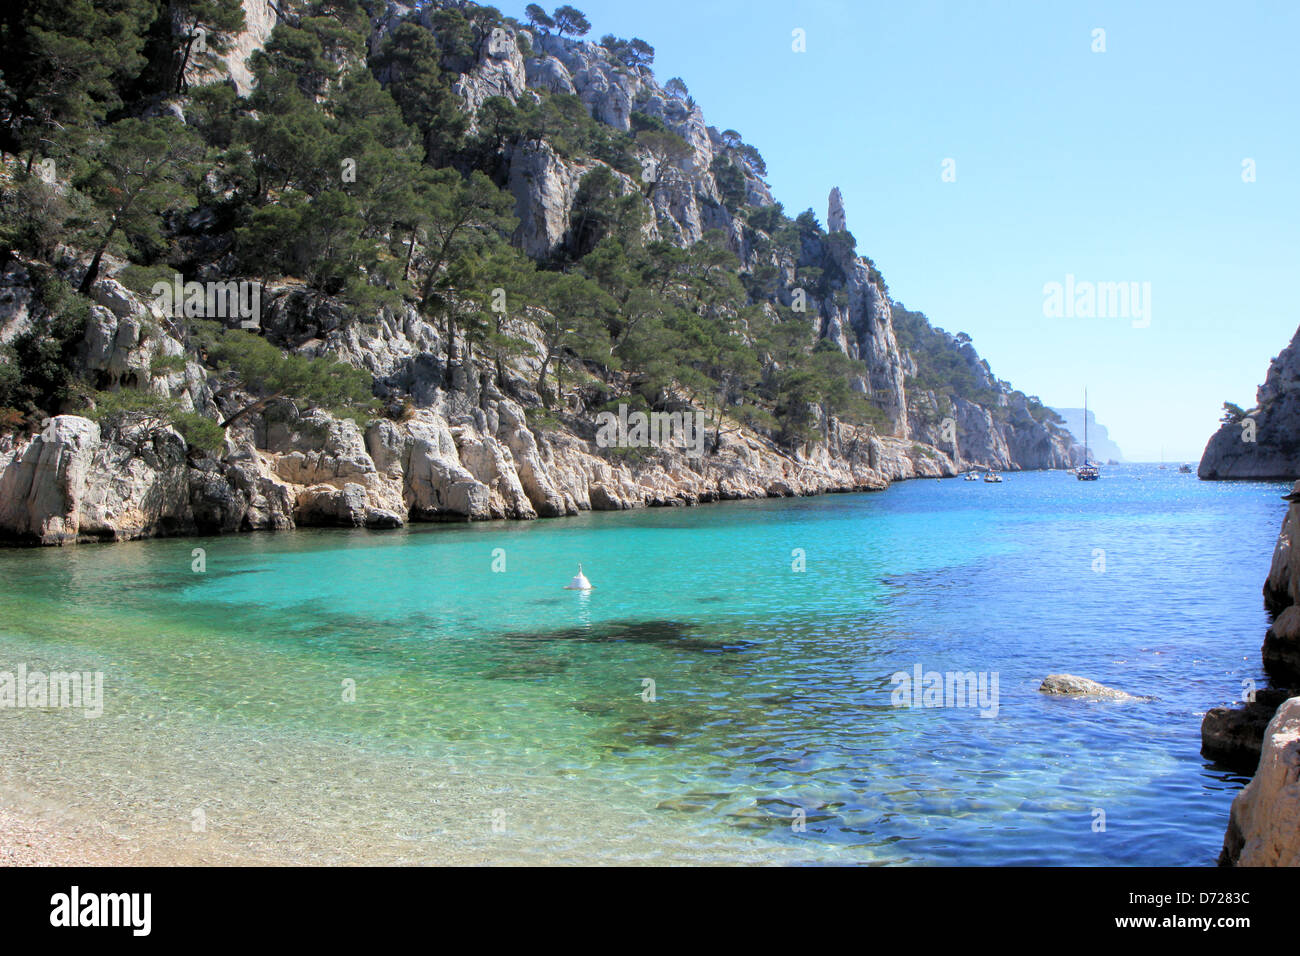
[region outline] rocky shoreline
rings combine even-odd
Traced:
[[[1275,546],[1270,572],[1262,590],[1268,607],[1276,616],[1266,634],[1261,651],[1265,669],[1273,686],[1251,692],[1241,707],[1211,709],[1202,720],[1202,755],[1253,779],[1234,800],[1219,864],[1227,866],[1300,866],[1300,602],[1300,555],[1292,548],[1296,529],[1300,527],[1299,501],[1292,499]],[[1300,482],[1295,483],[1291,498],[1300,499]]]
[[[9,545],[53,545],[316,527],[398,528],[408,523],[553,518],[594,511],[695,505],[719,501],[881,491],[897,480],[956,477],[961,469],[938,450],[889,437],[842,435],[848,453],[797,458],[773,450],[755,435],[724,434],[717,452],[700,461],[673,449],[658,450],[639,466],[609,461],[586,441],[569,432],[532,433],[520,406],[502,397],[490,409],[492,426],[472,418],[451,423],[435,410],[419,410],[407,422],[370,421],[365,428],[316,408],[302,413],[287,399],[267,409],[266,421],[247,427],[224,458],[190,458],[178,434],[165,431],[140,448],[103,435],[97,423],[72,414],[54,417],[43,432],[0,452],[0,542]]]
[[[527,409],[543,406],[529,390],[529,367],[508,371],[509,396],[499,388],[491,369],[460,369],[450,382],[435,358],[443,350],[437,330],[413,312],[385,316],[370,330],[343,323],[333,302],[289,286],[275,288],[263,333],[302,355],[332,355],[371,374],[388,415],[360,422],[285,398],[275,399],[230,425],[218,454],[195,453],[173,427],[107,430],[79,414],[54,415],[38,434],[0,436],[0,539],[42,545],[316,526],[395,528],[408,522],[560,517],[586,511],[697,504],[710,501],[880,490],[896,479],[954,476],[977,462],[952,457],[916,436],[901,436],[823,419],[820,439],[792,452],[727,419],[711,423],[707,450],[701,456],[677,446],[629,449],[598,448],[594,413],[579,406],[558,409],[536,424]],[[110,276],[93,285],[90,318],[75,361],[98,380],[177,399],[183,409],[221,421],[254,397],[218,382],[188,354],[183,340],[156,305]],[[8,334],[25,320],[23,266],[16,263],[6,273],[9,290]],[[1041,428],[1048,458],[1031,464],[1063,463],[1052,432]],[[1006,445],[993,443],[994,466],[1016,471],[1019,462],[1004,460]]]
[[[1300,693],[1300,559],[1295,542],[1300,526],[1300,484],[1298,480],[1287,497],[1289,507],[1280,530],[1263,592],[1265,606],[1274,617],[1261,646],[1263,666],[1272,686],[1247,693],[1240,707],[1216,707],[1206,714],[1202,724],[1202,755],[1253,779],[1234,800],[1220,865],[1300,865]],[[1210,438],[1197,470],[1201,480],[1294,480],[1300,473],[1300,443],[1296,439],[1296,424],[1300,419],[1300,333],[1298,329],[1288,346],[1271,361],[1264,384],[1258,388],[1255,406],[1248,410],[1226,404],[1220,429]]]
[[[301,413],[287,400],[270,409],[269,437],[261,447],[248,434],[223,459],[189,459],[181,436],[166,432],[139,448],[103,436],[95,422],[71,414],[54,417],[43,433],[13,446],[0,461],[0,537],[12,544],[57,545],[170,536],[331,526],[395,529],[409,522],[466,521],[570,516],[585,511],[692,505],[714,501],[884,490],[893,479],[956,476],[957,468],[942,453],[913,453],[910,442],[870,435],[847,459],[824,454],[803,461],[766,448],[755,436],[724,436],[719,452],[700,463],[674,451],[662,451],[639,468],[607,461],[570,433],[531,433],[520,406],[503,399],[492,408],[496,429],[464,422],[452,424],[436,412],[423,409],[406,422],[372,421],[365,428],[317,409]]]

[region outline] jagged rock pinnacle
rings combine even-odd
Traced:
[[[846,230],[846,224],[842,196],[838,187],[833,187],[829,195],[827,225],[827,230],[832,233]]]

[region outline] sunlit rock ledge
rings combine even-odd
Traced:
[[[301,412],[287,399],[271,404],[259,418],[232,428],[222,457],[188,457],[182,437],[167,428],[134,445],[120,438],[106,439],[92,420],[72,415],[56,416],[44,431],[0,452],[0,533],[18,541],[50,545],[89,541],[118,541],[166,535],[287,529],[299,526],[397,527],[409,521],[524,519],[573,515],[583,511],[694,504],[727,499],[781,497],[884,489],[891,480],[955,475],[953,463],[939,451],[899,439],[871,435],[833,454],[822,446],[802,460],[776,451],[753,434],[723,434],[717,451],[694,459],[679,449],[657,449],[635,464],[609,461],[588,441],[566,431],[533,432],[519,404],[501,397],[465,419],[451,420],[433,409],[418,409],[407,421],[373,420],[365,428],[318,409]]]

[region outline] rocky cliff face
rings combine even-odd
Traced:
[[[1203,479],[1217,480],[1236,479],[1293,480],[1300,476],[1300,329],[1291,342],[1270,364],[1264,384],[1258,389],[1255,406],[1239,421],[1225,422],[1208,442],[1198,468],[1198,476]]]
[[[281,399],[227,429],[226,449],[218,457],[190,455],[182,437],[170,428],[105,435],[94,421],[72,415],[56,415],[39,434],[0,442],[0,534],[20,541],[50,545],[175,534],[289,529],[298,526],[398,527],[410,521],[526,519],[649,506],[687,505],[719,500],[883,489],[891,480],[954,475],[957,469],[945,455],[907,441],[828,422],[829,439],[802,456],[785,453],[760,436],[739,429],[724,433],[710,454],[693,458],[684,448],[663,447],[628,456],[596,447],[590,420],[573,415],[559,427],[531,428],[525,408],[479,378],[448,391],[433,357],[442,350],[435,331],[415,314],[386,315],[371,332],[339,325],[331,300],[317,301],[297,288],[273,287],[265,334],[306,354],[331,352],[373,372],[379,393],[418,396],[421,405],[395,417],[358,423]],[[146,389],[185,395],[191,407],[219,417],[240,406],[248,396],[215,393],[201,367],[191,362],[183,372],[152,373],[156,358],[184,352],[149,304],[108,277],[92,290],[103,305],[94,307],[81,351],[88,366]]]
[[[1265,668],[1275,681],[1300,687],[1300,553],[1296,546],[1297,532],[1300,528],[1300,482],[1296,482],[1289,497],[1290,503],[1276,542],[1269,574],[1263,588],[1266,605],[1277,615],[1266,635],[1262,651]]]
[[[1261,756],[1253,779],[1234,800],[1220,861],[1222,865],[1249,866],[1300,866],[1300,697],[1289,699],[1280,707],[1266,728]]]
[[[958,398],[949,417],[955,422],[956,457],[961,467],[991,467],[999,470],[1066,469],[1073,465],[1069,437],[1051,423],[1035,419],[1023,394],[1001,395],[999,403],[991,408]],[[924,422],[914,427],[913,434],[919,440],[937,446],[953,457],[952,443],[944,439],[942,406],[931,392],[911,393],[911,400],[920,412],[913,419],[924,416]]]
[[[660,173],[648,197],[647,238],[694,244],[709,230],[720,230],[747,270],[766,263],[779,268],[783,289],[777,300],[789,306],[799,285],[795,273],[808,266],[830,273],[829,294],[819,296],[803,289],[816,332],[850,357],[867,363],[868,377],[855,385],[885,410],[893,436],[935,445],[933,430],[915,429],[910,421],[905,359],[892,326],[890,301],[879,277],[850,246],[813,239],[804,242],[797,256],[763,258],[741,216],[724,205],[713,163],[720,158],[734,164],[743,174],[745,210],[773,204],[772,194],[749,158],[727,145],[717,128],[708,125],[699,107],[666,92],[649,70],[616,62],[600,44],[522,29],[533,56],[520,58],[516,29],[504,26],[480,52],[477,62],[455,84],[472,115],[489,95],[515,100],[539,91],[576,95],[595,119],[624,132],[630,129],[634,111],[658,120],[684,140],[690,150]],[[514,240],[533,257],[543,259],[556,253],[569,234],[573,207],[582,178],[599,162],[565,160],[544,140],[513,146],[507,158],[508,181],[520,223]],[[1022,404],[1003,394],[1003,413],[967,407],[957,419],[963,463],[1006,469],[1068,468],[1071,464],[1070,440],[1064,433],[1035,421]],[[372,49],[407,15],[432,23],[430,7],[417,14],[394,3],[372,42]],[[827,202],[828,234],[847,231],[848,219],[840,191],[834,187]],[[615,169],[628,194],[640,186]]]
[[[1080,462],[1069,433],[1041,410],[1035,415],[1027,397],[994,377],[969,341],[937,329],[932,332],[944,341],[946,351],[959,357],[973,388],[994,398],[984,405],[959,397],[949,399],[931,390],[906,384],[917,372],[910,356],[903,355],[904,374],[911,432],[916,439],[943,449],[962,466],[989,467],[1000,470],[1065,469]],[[945,419],[951,420],[952,428],[946,431]]]
[[[279,19],[279,11],[273,0],[241,0],[245,20],[244,29],[234,37],[227,52],[218,56],[216,65],[194,63],[187,67],[185,77],[187,84],[196,85],[220,79],[230,82],[240,95],[246,96],[253,90],[254,79],[248,64],[249,57],[264,45]],[[173,28],[176,32],[188,34],[195,25],[191,14],[177,10],[174,3],[172,9]]]
[[[502,398],[472,412],[422,409],[409,422],[373,421],[365,429],[317,410],[301,412],[288,401],[276,406],[230,440],[232,447],[219,459],[187,460],[183,440],[170,431],[141,443],[103,439],[96,423],[76,416],[56,416],[44,432],[0,453],[0,529],[19,541],[51,545],[103,540],[118,541],[159,535],[289,529],[298,526],[397,528],[409,521],[520,519],[573,515],[585,510],[621,510],[649,506],[680,506],[722,500],[884,489],[891,480],[954,475],[950,461],[921,453],[897,439],[838,434],[835,453],[820,451],[803,460],[777,453],[752,436],[726,435],[717,453],[702,462],[666,450],[632,465],[595,454],[588,443],[567,432],[533,433],[520,406]]]
[[[1291,503],[1276,542],[1271,568],[1263,589],[1266,604],[1277,616],[1263,639],[1263,662],[1273,687],[1256,691],[1253,700],[1238,708],[1215,708],[1208,712],[1202,726],[1203,754],[1245,774],[1253,774],[1254,780],[1235,798],[1219,864],[1247,866],[1300,866],[1300,695],[1300,571],[1300,561],[1293,546],[1296,531],[1300,526],[1300,481],[1290,495]]]
[[[452,85],[472,125],[489,96],[518,100],[548,93],[573,94],[597,121],[627,132],[636,113],[659,121],[687,145],[648,186],[612,169],[625,194],[645,196],[645,237],[692,245],[711,231],[721,235],[747,271],[770,266],[780,278],[774,300],[789,307],[799,295],[815,333],[867,368],[853,384],[884,411],[888,424],[875,429],[822,420],[822,439],[791,452],[740,426],[725,429],[707,455],[694,458],[673,447],[619,455],[595,446],[589,413],[572,406],[543,427],[528,421],[539,358],[525,354],[508,370],[509,396],[473,367],[450,374],[441,359],[448,346],[414,308],[384,309],[360,321],[335,300],[287,280],[265,288],[261,332],[279,347],[308,356],[333,355],[373,375],[375,396],[406,412],[360,424],[282,399],[231,427],[220,455],[198,456],[170,429],[110,434],[76,415],[57,415],[37,434],[0,440],[0,535],[48,545],[179,533],[284,528],[318,523],[388,528],[410,521],[551,517],[587,510],[884,488],[891,480],[951,475],[974,464],[1004,469],[1068,467],[1068,439],[1035,418],[1021,396],[985,374],[999,396],[994,408],[961,401],[954,407],[958,448],[944,440],[938,418],[926,424],[916,414],[940,408],[933,395],[907,387],[911,362],[895,336],[890,298],[877,271],[855,251],[839,189],[832,191],[827,220],[831,232],[807,232],[792,250],[748,223],[749,212],[774,204],[757,159],[707,122],[697,105],[662,88],[648,68],[627,66],[599,44],[523,30],[508,21],[485,37]],[[118,283],[111,268],[90,290],[95,303],[76,359],[102,386],[142,390],[177,399],[182,409],[220,420],[251,397],[216,389],[156,308]],[[544,139],[508,144],[499,171],[517,204],[516,244],[537,260],[551,259],[570,241],[577,187],[601,161],[568,159]],[[250,90],[249,55],[263,44],[283,12],[269,0],[244,0],[246,26],[216,70],[242,94]],[[30,326],[33,287],[21,260],[14,260],[0,279],[0,343]],[[438,4],[390,5],[373,19],[372,52],[408,17],[432,28]],[[718,163],[740,176],[724,203]],[[805,273],[823,276],[816,288],[801,286]],[[169,371],[154,373],[161,357]]]

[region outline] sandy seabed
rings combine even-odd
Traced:
[[[216,846],[199,850],[192,847],[166,846],[144,841],[110,827],[85,820],[53,807],[31,805],[13,806],[0,800],[0,866],[68,867],[91,866],[113,867],[136,866],[157,866],[248,865],[269,862]]]

